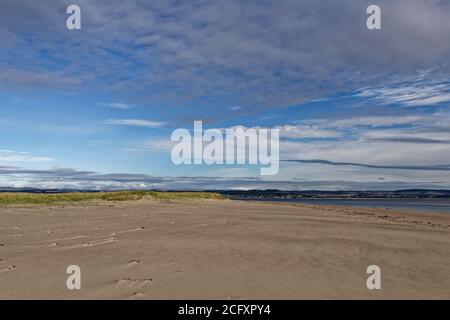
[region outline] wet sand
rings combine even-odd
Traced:
[[[450,215],[433,213],[413,213],[388,210],[314,205],[223,200],[179,201],[163,202],[142,200],[134,202],[86,204],[62,207],[0,207],[0,299],[296,299],[418,299],[427,298],[450,299]],[[67,290],[66,285],[66,267],[77,264],[81,269],[81,290]],[[381,290],[368,290],[366,268],[370,265],[378,265],[381,269]]]

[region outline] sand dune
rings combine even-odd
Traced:
[[[5,207],[0,209],[0,299],[24,298],[93,299],[238,299],[373,298],[450,298],[450,215],[442,214],[397,212],[381,210],[309,205],[207,200],[197,201],[144,201],[91,204],[61,207]],[[374,264],[380,266],[382,273],[382,290],[368,290],[366,286],[366,267]],[[81,269],[81,290],[67,290],[66,285],[66,267],[77,264]]]

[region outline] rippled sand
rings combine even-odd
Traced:
[[[343,207],[214,200],[169,202],[143,201],[126,203],[101,203],[62,207],[18,207],[0,208],[0,298],[117,299],[238,299],[373,298],[450,298],[450,215],[442,214],[397,212],[384,210]],[[66,285],[66,267],[77,264],[81,269],[81,290],[67,290]],[[370,265],[381,266],[381,290],[368,290],[366,286],[366,268]]]

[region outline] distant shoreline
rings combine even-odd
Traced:
[[[49,194],[56,194],[79,193],[87,194],[94,193],[115,193],[124,192],[128,193],[139,192],[155,192],[171,194],[174,193],[189,193],[193,194],[210,193],[218,194],[231,199],[262,199],[266,198],[293,199],[450,199],[450,190],[444,189],[412,189],[390,190],[371,190],[357,191],[353,190],[343,191],[313,190],[304,190],[300,191],[292,190],[265,189],[245,190],[212,190],[208,189],[202,190],[192,190],[188,189],[172,190],[159,189],[113,190],[106,189],[102,190],[56,189],[20,188],[0,187],[0,194],[5,193]]]
[[[236,198],[232,200],[253,201],[283,203],[293,203],[332,206],[338,206],[358,208],[393,210],[405,212],[413,211],[416,212],[425,212],[450,213],[450,198],[358,198],[354,199],[348,198],[296,198],[292,199],[286,198],[237,199]]]

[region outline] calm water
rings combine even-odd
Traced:
[[[306,204],[328,205],[337,205],[370,208],[385,208],[403,210],[426,211],[441,212],[450,213],[450,199],[283,199],[276,198],[272,199],[257,199],[263,201],[287,202],[308,203]]]

